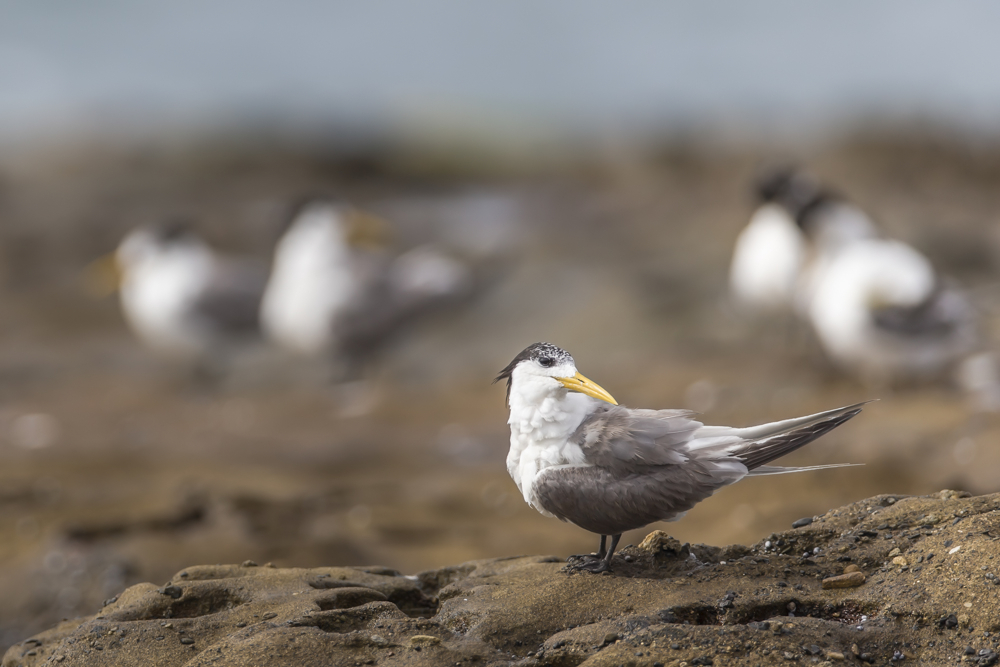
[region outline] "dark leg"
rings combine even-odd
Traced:
[[[573,566],[574,569],[581,569],[596,573],[604,572],[611,570],[610,564],[614,553],[621,538],[621,534],[617,534],[612,536],[611,544],[603,558]],[[604,536],[602,536],[602,551],[604,546]]]
[[[572,555],[567,559],[568,561],[579,560],[600,560],[604,558],[606,554],[606,535],[601,535],[600,550],[595,554],[578,554]]]

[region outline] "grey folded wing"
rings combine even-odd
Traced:
[[[689,459],[684,447],[703,424],[691,418],[693,413],[683,410],[655,410],[633,409],[608,404],[600,408],[586,418],[571,437],[570,442],[580,445],[589,463],[619,471],[626,472],[638,466],[681,464]]]
[[[720,488],[736,481],[746,475],[747,469],[738,459],[729,456],[693,457],[684,448],[702,424],[692,419],[690,412],[675,410],[635,410],[614,406],[600,409],[585,420],[571,439],[583,449],[588,466],[561,466],[545,470],[534,482],[533,490],[543,508],[560,518],[596,533],[613,534],[641,527],[653,522],[674,520]]]
[[[719,469],[709,463],[694,461],[686,465],[646,466],[632,473],[624,473],[596,466],[566,466],[547,469],[536,478],[532,489],[541,506],[556,517],[598,534],[611,535],[642,527],[657,521],[669,521],[677,519],[699,502],[710,496],[718,489],[741,478],[746,472],[739,473],[739,463]]]
[[[430,249],[419,248],[395,258],[376,253],[356,252],[352,258],[352,270],[361,287],[355,300],[337,315],[333,324],[335,336],[343,353],[351,355],[368,353],[381,346],[391,337],[420,316],[436,307],[451,303],[466,291],[467,269],[458,263],[432,253]]]
[[[251,335],[259,332],[259,310],[267,279],[267,270],[263,264],[251,261],[219,260],[214,268],[211,279],[192,304],[191,315],[200,324],[218,335]]]
[[[941,284],[925,300],[915,306],[889,306],[876,309],[872,312],[872,321],[878,329],[905,338],[931,340],[939,340],[962,334],[974,326],[975,314],[971,304],[960,290]]]

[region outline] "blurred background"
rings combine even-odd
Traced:
[[[722,491],[666,530],[682,540],[720,544],[756,541],[800,518],[877,493],[929,493],[949,486],[979,493],[998,491],[1000,421],[974,407],[948,383],[874,392],[831,368],[807,332],[739,318],[726,297],[732,243],[756,206],[749,186],[762,163],[790,160],[806,167],[867,210],[888,234],[912,244],[965,288],[993,345],[1000,325],[1000,45],[991,33],[1000,18],[996,3],[967,2],[959,13],[944,2],[638,2],[621,12],[599,2],[219,2],[125,3],[0,2],[0,600],[0,649],[65,617],[94,613],[103,601],[138,581],[163,582],[185,565],[252,560],[286,566],[381,564],[410,573],[476,558],[590,551],[594,536],[541,516],[524,504],[506,473],[507,419],[503,387],[489,382],[526,345],[544,339],[569,349],[584,372],[629,406],[696,408],[708,423],[748,425],[880,397],[855,420],[787,460],[800,465],[852,461],[865,467],[749,480]],[[459,252],[481,278],[471,298],[413,323],[384,348],[366,375],[364,392],[330,381],[312,365],[262,348],[234,355],[224,374],[208,383],[148,349],[129,332],[115,296],[95,297],[86,290],[85,268],[139,224],[183,214],[217,251],[269,261],[290,201],[314,191],[333,194],[390,222],[397,251],[432,242]]]

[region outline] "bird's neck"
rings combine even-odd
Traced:
[[[350,250],[340,234],[339,230],[332,226],[312,225],[294,228],[280,241],[275,260],[275,270],[282,273],[292,274],[303,273],[313,274],[319,269],[328,271],[332,267],[343,267],[350,257]]]
[[[569,391],[552,378],[537,378],[529,381],[515,382],[512,388],[510,398],[510,417],[508,421],[513,436],[526,436],[534,442],[553,441],[564,441],[572,435],[586,417],[598,407],[600,401],[580,393]]]

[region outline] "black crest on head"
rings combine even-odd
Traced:
[[[777,204],[785,208],[802,230],[809,233],[811,224],[817,215],[830,204],[842,199],[841,195],[833,190],[823,186],[807,173],[791,166],[783,166],[765,172],[755,181],[755,191],[761,202]]]
[[[796,210],[792,211],[796,222],[800,229],[809,234],[814,231],[815,225],[813,224],[823,211],[828,209],[829,206],[843,200],[841,196],[833,191],[826,189],[818,190],[809,197],[800,203]]]
[[[793,166],[784,165],[776,168],[769,169],[759,174],[754,183],[754,191],[761,202],[780,202],[792,187],[796,178],[800,178],[799,173]]]
[[[290,229],[295,221],[308,209],[314,206],[328,205],[335,206],[346,206],[346,203],[338,198],[322,192],[316,192],[312,193],[306,193],[289,202],[281,219],[281,223],[277,228],[279,238]]]
[[[189,218],[183,217],[172,217],[156,224],[152,227],[152,232],[156,239],[162,243],[168,244],[180,242],[194,238],[195,234],[192,222]]]
[[[515,367],[524,360],[534,360],[544,367],[551,367],[567,361],[573,362],[572,356],[568,352],[557,346],[546,342],[538,342],[527,347],[514,358],[498,375],[494,380],[494,384],[502,379],[507,379],[506,399],[508,406],[512,382],[512,374]]]

